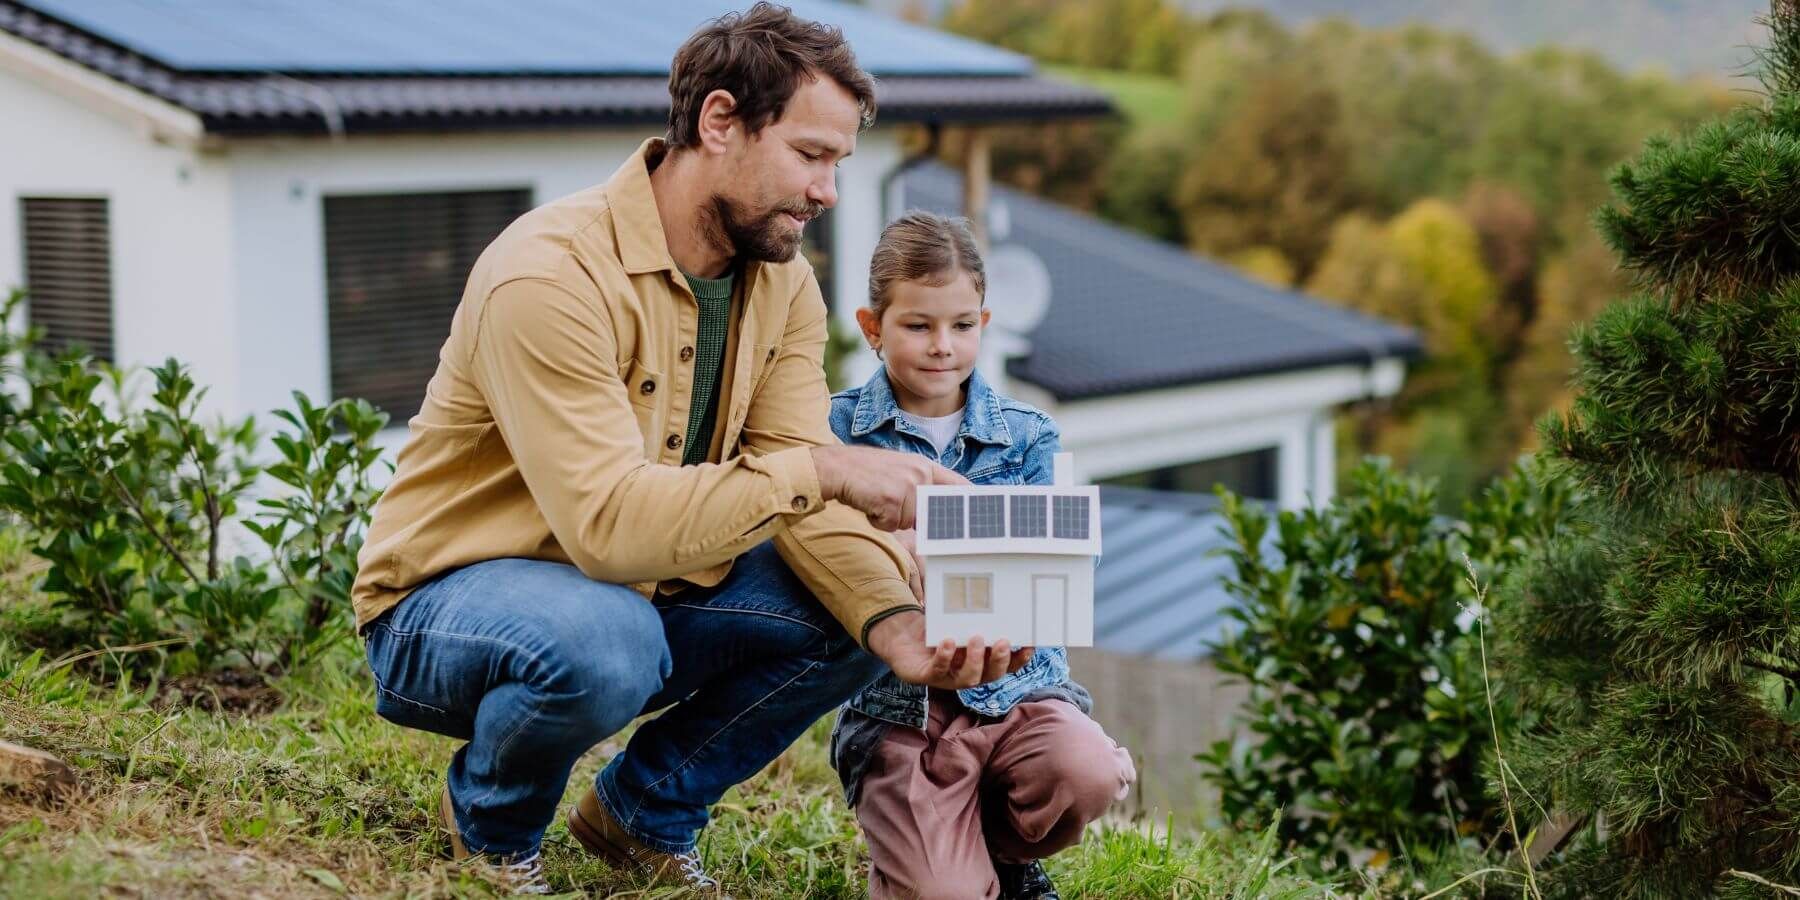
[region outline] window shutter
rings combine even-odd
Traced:
[[[26,298],[30,325],[43,329],[43,349],[54,354],[78,347],[97,358],[111,363],[114,359],[109,209],[107,199],[75,198],[21,198]]]
[[[518,189],[444,193],[329,196],[324,199],[330,374],[333,396],[365,398],[401,424],[418,412],[475,259],[502,230],[531,206],[531,191]]]

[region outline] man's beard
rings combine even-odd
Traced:
[[[781,217],[788,214],[809,220],[814,219],[824,211],[824,205],[797,201],[782,203],[756,219],[747,219],[736,203],[721,195],[713,195],[713,208],[715,224],[735,255],[760,262],[779,263],[793,260],[802,242],[802,235],[787,227]]]

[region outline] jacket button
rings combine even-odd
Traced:
[[[804,512],[808,507],[808,501],[806,497],[802,496],[795,496],[792,500],[792,506],[795,511],[800,512]]]
[[[648,395],[653,394],[656,388],[655,382],[652,380],[645,380],[640,387],[641,393]]]
[[[694,348],[690,346],[683,346],[679,353],[679,357],[682,362],[686,362],[691,360],[694,354]]]
[[[669,450],[679,449],[683,443],[683,437],[678,434],[672,434],[667,437],[665,444]]]

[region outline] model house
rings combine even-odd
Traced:
[[[926,584],[927,640],[934,645],[947,637],[961,644],[977,634],[989,643],[1006,638],[1014,646],[1091,646],[1093,642],[1094,564],[1101,551],[1099,487],[1074,485],[1071,454],[1061,452],[1055,456],[1053,485],[921,486],[918,497],[923,523],[916,544]]]

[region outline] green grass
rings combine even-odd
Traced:
[[[1179,80],[1165,76],[1065,66],[1045,66],[1050,74],[1091,86],[1109,94],[1126,118],[1136,125],[1164,125],[1178,123],[1183,112],[1184,94]]]
[[[277,684],[281,702],[273,713],[253,717],[212,712],[156,699],[169,695],[156,684],[100,684],[0,636],[0,737],[54,753],[74,766],[85,784],[82,795],[51,808],[0,793],[0,896],[87,897],[117,892],[145,896],[489,896],[494,891],[478,869],[452,863],[433,814],[442,774],[456,742],[387,724],[372,713],[371,683],[355,646],[343,646],[307,672]],[[701,854],[738,898],[846,898],[863,896],[867,854],[826,759],[823,722],[757,777],[727,795],[702,839]],[[1085,843],[1050,862],[1065,897],[1330,897],[1328,888],[1295,874],[1273,845],[1255,839],[1169,833],[1144,823],[1117,823],[1094,829]],[[546,836],[546,862],[551,883],[563,891],[641,897],[680,896],[621,875],[583,853],[559,819]],[[572,803],[624,738],[623,734],[594,749],[580,761],[565,798]],[[19,598],[15,581],[12,601],[0,594],[0,635],[17,618],[43,617],[41,600]]]

